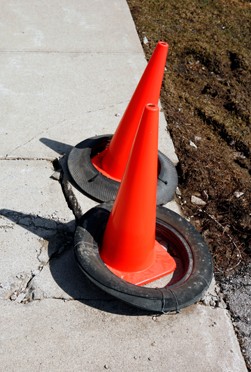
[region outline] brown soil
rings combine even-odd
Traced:
[[[215,272],[224,275],[231,273],[251,259],[251,159],[250,89],[251,83],[250,64],[251,60],[250,29],[251,9],[249,1],[233,0],[190,0],[185,2],[174,0],[127,0],[147,57],[149,58],[157,42],[163,40],[169,42],[169,53],[166,71],[162,89],[162,103],[170,131],[180,162],[178,166],[180,195],[179,197],[183,212],[203,235],[209,246],[215,261]],[[206,202],[205,206],[194,205],[191,201],[191,195],[200,197]]]

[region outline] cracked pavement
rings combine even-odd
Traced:
[[[73,238],[76,220],[96,203],[82,194],[71,184],[65,163],[66,156],[74,145],[86,138],[100,134],[113,133],[145,67],[146,61],[127,5],[125,0],[111,0],[108,8],[106,0],[88,1],[67,0],[51,2],[46,0],[36,3],[29,0],[11,1],[3,0],[0,21],[4,32],[0,42],[1,145],[0,150],[0,169],[2,177],[0,187],[0,252],[1,256],[0,285],[0,353],[1,369],[5,371],[29,371],[34,370],[49,371],[99,371],[104,369],[126,371],[133,369],[137,371],[246,371],[245,365],[231,321],[219,291],[212,285],[202,302],[185,309],[181,313],[162,316],[153,316],[124,304],[98,289],[83,276],[75,261],[73,253]],[[160,123],[159,148],[176,164],[178,160],[166,128],[165,118],[161,112]],[[174,201],[167,205],[178,212],[180,208]]]

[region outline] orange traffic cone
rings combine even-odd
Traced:
[[[127,281],[134,284],[141,285],[148,283],[173,272],[176,266],[175,261],[159,243],[155,240],[156,220],[156,199],[157,177],[158,147],[158,122],[159,110],[157,106],[153,104],[148,104],[145,108],[123,178],[106,227],[100,252],[101,258],[113,273]]]
[[[164,71],[168,50],[168,44],[160,41],[157,45],[148,64],[134,93],[116,131],[113,136],[109,146],[103,151],[92,158],[93,165],[104,175],[117,181],[121,181],[122,177],[124,173],[129,156],[136,133],[138,129],[142,114],[146,104],[150,102],[157,105],[158,103]]]

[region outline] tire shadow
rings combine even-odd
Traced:
[[[149,313],[131,306],[118,300],[101,290],[92,283],[85,276],[79,268],[74,256],[74,243],[75,221],[64,223],[45,218],[37,215],[28,214],[8,209],[0,209],[0,215],[8,219],[18,225],[48,242],[41,247],[40,257],[46,257],[48,260],[40,258],[42,269],[30,282],[31,299],[58,298],[66,300],[74,299],[86,305],[109,313],[134,316],[145,315],[149,315]]]

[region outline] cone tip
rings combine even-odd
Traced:
[[[151,103],[147,103],[149,104],[146,104],[145,108],[148,110],[153,111],[158,111],[159,109],[158,105]]]
[[[163,46],[167,48],[169,47],[167,46],[169,46],[167,42],[161,41],[160,42],[159,40],[158,45]]]

